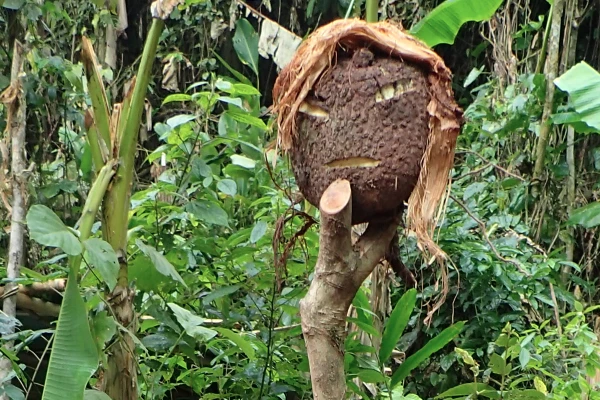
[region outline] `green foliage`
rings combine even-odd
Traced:
[[[154,70],[147,99],[154,107],[148,138],[140,140],[127,237],[127,260],[139,321],[135,352],[139,362],[140,400],[166,399],[175,397],[276,399],[312,397],[307,363],[298,314],[298,303],[306,291],[318,252],[317,228],[311,227],[289,249],[286,272],[273,270],[289,239],[303,228],[307,217],[318,218],[315,208],[291,200],[295,187],[287,161],[276,157],[268,143],[273,140],[265,93],[255,82],[268,83],[263,61],[259,63],[254,18],[237,20],[234,32],[223,31],[220,37],[236,51],[222,52],[211,39],[211,30],[230,20],[229,2],[190,1],[176,10],[156,52],[163,61],[176,54],[180,93],[164,91],[160,67]],[[583,244],[594,241],[598,215],[595,199],[600,158],[595,136],[588,135],[577,164],[580,204],[591,203],[567,215],[563,192],[566,174],[565,143],[560,133],[547,149],[546,199],[531,197],[529,174],[532,144],[539,129],[545,86],[544,77],[526,71],[503,81],[486,72],[493,63],[485,44],[461,34],[460,45],[451,52],[469,57],[468,62],[478,66],[465,78],[463,98],[467,119],[459,140],[451,192],[437,238],[449,257],[449,299],[425,327],[424,314],[439,292],[441,271],[421,260],[411,236],[402,240],[402,260],[420,279],[417,291],[393,285],[389,319],[386,310],[373,310],[364,288],[353,301],[357,316],[347,321],[360,329],[345,340],[348,387],[363,398],[391,399],[472,398],[531,398],[578,399],[586,391],[596,396],[585,380],[597,367],[598,342],[588,324],[593,311],[575,301],[574,291],[592,304],[596,299],[595,265]],[[107,84],[109,102],[122,97],[123,84],[135,71],[137,60],[114,70],[98,68],[97,80],[86,77],[70,38],[86,34],[101,47],[104,28],[115,16],[91,3],[47,2],[41,8],[27,1],[18,11],[22,20],[29,24],[31,47],[26,85],[30,115],[28,129],[35,140],[27,150],[40,166],[31,182],[33,206],[27,219],[32,239],[47,247],[32,246],[35,259],[19,282],[25,284],[66,276],[67,258],[49,246],[84,257],[79,292],[71,287],[62,302],[74,325],[60,322],[55,337],[68,348],[71,363],[78,357],[77,343],[64,342],[66,325],[82,330],[78,344],[85,343],[89,362],[94,347],[103,363],[114,339],[129,332],[114,320],[102,293],[114,287],[118,270],[114,251],[99,239],[101,227],[94,225],[91,238],[78,237],[77,224],[98,164],[87,141],[81,110],[97,106],[98,98],[86,85]],[[385,10],[406,10],[394,16],[409,26],[412,19],[423,19],[417,34],[431,45],[452,42],[465,21],[488,18],[501,2],[449,1],[424,20],[425,13],[439,1],[391,3]],[[591,132],[589,106],[595,105],[594,75],[580,64],[573,70],[557,80],[556,85],[570,95],[569,103],[558,108],[552,122],[573,124],[579,132]],[[520,21],[511,46],[523,68],[534,58],[543,19],[532,9],[535,20]],[[0,385],[0,390],[16,400],[25,397],[8,379],[24,388],[30,383],[19,368],[16,354],[47,330],[25,331],[1,339],[20,342],[11,356],[16,371]],[[315,20],[351,6],[348,1],[307,0]],[[582,267],[564,258],[568,225],[574,228]],[[80,360],[80,378],[82,391],[93,366]],[[7,63],[0,56],[0,89],[6,84]],[[562,334],[551,320],[558,303]],[[83,398],[107,398],[99,392],[86,390]],[[299,14],[302,32],[313,30]],[[543,211],[538,219],[531,216],[538,204]],[[142,48],[126,51],[135,60]],[[0,318],[0,328],[16,322]],[[365,337],[382,344],[378,351]],[[469,71],[454,70],[459,79]],[[561,276],[566,272],[570,280],[564,285]],[[147,34],[142,25],[131,30]],[[445,346],[453,340],[459,347]]]
[[[448,390],[436,397],[442,399],[464,399],[470,396],[493,399],[509,398],[534,400],[547,398],[556,399],[585,398],[594,399],[600,398],[599,392],[580,376],[582,371],[592,376],[600,365],[600,341],[593,331],[586,323],[586,315],[598,307],[589,307],[585,311],[580,303],[575,304],[576,311],[565,314],[561,319],[559,326],[553,326],[551,321],[544,321],[541,325],[533,324],[533,328],[518,333],[508,323],[497,339],[487,347],[490,358],[488,369],[481,370],[478,363],[463,349],[456,349],[458,356],[473,374],[474,382],[460,385]]]
[[[570,217],[568,222],[571,224],[579,225],[585,228],[593,228],[600,225],[600,202],[595,202],[579,208],[573,211]]]
[[[408,323],[411,314],[414,309],[416,302],[417,291],[415,289],[411,289],[405,293],[396,305],[387,322],[383,333],[381,345],[379,352],[379,357],[381,362],[387,362]]]
[[[391,378],[391,387],[394,387],[402,381],[416,368],[433,354],[441,349],[455,338],[460,333],[464,326],[465,322],[459,322],[445,329],[439,334],[433,338],[414,354],[407,358],[396,371]]]
[[[89,265],[97,270],[103,282],[105,282],[111,292],[117,284],[117,277],[119,269],[119,265],[117,257],[112,247],[104,240],[97,238],[91,238],[84,241],[83,244],[86,252],[84,258],[89,264]]]
[[[239,58],[243,63],[251,68],[254,73],[258,75],[258,35],[250,23],[245,19],[239,19],[236,24],[236,30],[233,39],[233,45],[237,53]]]
[[[17,10],[21,8],[24,4],[26,0],[4,0],[0,1],[0,6],[1,6],[5,8],[13,10]]]
[[[555,80],[555,85],[563,91],[569,93],[569,107],[574,111],[557,114],[553,116],[554,123],[565,123],[572,124],[581,132],[600,132],[600,101],[597,94],[600,93],[600,74],[586,62],[581,62],[572,67],[560,77]]]
[[[78,255],[82,252],[82,246],[78,239],[74,234],[60,219],[51,209],[43,205],[34,205],[29,210],[26,218],[31,238],[41,244],[52,247],[58,247],[66,253],[73,256]]]
[[[146,245],[140,240],[136,240],[136,244],[140,251],[148,257],[158,272],[165,276],[171,277],[175,281],[180,283],[185,286],[185,283],[173,265],[161,254],[154,248],[150,246]]]
[[[411,396],[403,397],[404,389],[401,383],[412,371],[420,366],[433,354],[441,349],[456,337],[464,326],[463,322],[457,323],[435,336],[414,353],[403,361],[391,377],[387,377],[384,372],[385,366],[389,363],[393,350],[397,349],[399,341],[409,323],[409,319],[415,308],[417,293],[416,289],[409,289],[398,302],[386,323],[381,340],[377,363],[372,359],[373,347],[365,345],[351,336],[346,341],[346,348],[348,352],[346,364],[350,379],[359,378],[362,382],[381,385],[385,389],[382,393],[390,392],[392,398],[407,399],[416,398]],[[373,325],[374,321],[371,317],[373,312],[363,291],[360,289],[353,303],[358,312],[358,318],[347,319],[372,338],[380,335]],[[361,389],[350,380],[348,384],[355,394],[364,395]]]
[[[55,333],[50,360],[50,364],[44,389],[43,400],[55,400],[68,398],[75,400],[80,400],[84,398],[84,390],[90,378],[97,368],[99,359],[96,346],[90,330],[85,303],[79,292],[76,275],[71,273],[68,280]]]
[[[477,0],[446,0],[432,11],[411,29],[411,33],[431,47],[442,43],[453,44],[461,26],[470,21],[484,21],[490,19],[503,2],[503,0],[489,0],[485,1]]]
[[[111,400],[109,396],[102,392],[95,390],[85,390],[84,395],[84,400]]]

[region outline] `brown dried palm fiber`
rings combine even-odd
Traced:
[[[418,182],[409,200],[407,219],[409,228],[415,232],[421,250],[432,255],[443,265],[446,256],[432,238],[435,225],[436,211],[445,193],[449,179],[449,172],[453,165],[454,151],[462,120],[462,111],[455,102],[451,86],[451,72],[437,54],[421,42],[402,31],[399,27],[387,22],[371,23],[356,19],[335,21],[318,29],[300,46],[291,62],[281,72],[273,88],[274,104],[274,111],[277,115],[278,129],[278,138],[277,145],[285,151],[290,149],[296,136],[296,116],[303,101],[321,76],[331,68],[338,46],[347,49],[366,47],[375,48],[394,57],[417,65],[428,74],[431,96],[428,107],[430,132]],[[447,291],[447,281],[443,278],[442,301]],[[440,302],[433,308],[439,308]]]

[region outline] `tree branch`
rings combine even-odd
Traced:
[[[484,223],[473,214],[466,206],[466,205],[459,200],[454,196],[450,194],[450,198],[463,208],[468,215],[477,223],[480,229],[482,235],[498,259],[504,262],[512,264],[523,274],[528,277],[532,276],[528,272],[524,270],[520,263],[516,260],[512,259],[508,259],[502,256],[494,245],[489,238],[486,232],[486,228]]]
[[[300,303],[300,312],[302,319],[302,328],[308,352],[314,398],[318,400],[337,400],[345,398],[346,382],[344,371],[344,345],[346,334],[346,316],[350,305],[362,282],[373,270],[377,264],[384,256],[398,225],[397,218],[385,223],[375,223],[370,225],[364,235],[352,247],[351,234],[352,207],[350,183],[346,180],[337,180],[328,187],[321,198],[320,204],[321,218],[319,252],[313,280],[306,296]]]

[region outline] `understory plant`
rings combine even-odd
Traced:
[[[600,369],[600,341],[586,320],[599,306],[584,308],[581,303],[576,302],[574,311],[561,316],[558,321],[546,320],[539,324],[531,324],[531,328],[518,332],[508,323],[496,340],[488,345],[487,353],[489,360],[486,366],[482,367],[472,356],[472,351],[460,348],[454,350],[463,367],[462,372],[471,376],[473,382],[459,385],[440,394],[435,398],[444,399],[515,399],[600,399],[600,389],[597,384],[591,384],[590,379],[594,377]]]

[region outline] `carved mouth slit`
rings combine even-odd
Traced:
[[[350,158],[340,159],[332,161],[324,165],[328,168],[373,168],[378,166],[382,161],[371,158],[365,157],[352,157]]]

